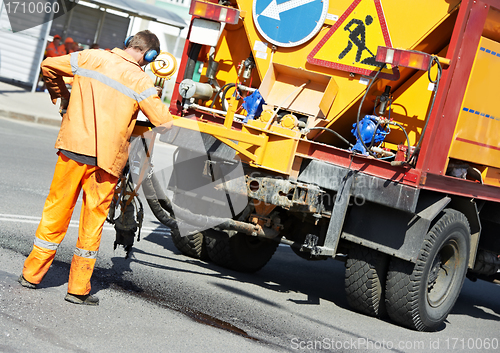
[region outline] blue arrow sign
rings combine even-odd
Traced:
[[[254,0],[253,7],[253,14],[254,22],[259,32],[267,41],[278,46],[285,47],[290,47],[299,45],[305,43],[318,33],[322,26],[326,17],[328,9],[328,0]]]

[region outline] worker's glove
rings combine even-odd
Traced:
[[[157,89],[157,93],[158,97],[162,98],[160,97],[162,97],[163,87],[157,86],[154,87]]]
[[[61,104],[60,102],[59,112],[62,117],[65,113],[66,114],[69,102],[69,97],[68,99],[62,98],[61,99]]]

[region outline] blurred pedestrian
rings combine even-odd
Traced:
[[[68,54],[75,52],[74,47],[75,42],[74,41],[71,37],[67,37],[64,42],[64,44],[61,44],[58,51],[63,52],[63,55]]]
[[[46,48],[46,57],[55,57],[66,54],[65,50],[63,50],[64,46],[61,46],[61,36],[57,34],[53,36],[53,41],[48,44]]]

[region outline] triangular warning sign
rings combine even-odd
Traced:
[[[355,0],[337,21],[307,57],[307,62],[314,64],[344,71],[373,76],[379,69],[381,65],[374,60],[379,46],[393,47],[392,45],[380,0]],[[399,79],[399,71],[397,67],[386,66],[378,77],[394,80]]]

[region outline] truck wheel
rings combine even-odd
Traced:
[[[181,191],[175,192],[172,197],[172,203],[177,206],[188,210],[194,213],[207,214],[205,209],[200,209],[204,204],[200,202],[199,198],[190,196],[182,192],[182,190],[187,191],[192,190],[195,186],[204,185],[206,181],[202,174],[204,164],[204,160],[199,153],[188,150],[184,148],[178,148],[175,153],[173,174],[169,186],[173,189]],[[187,256],[207,261],[209,260],[205,250],[204,240],[204,236],[203,232],[199,232],[182,237],[178,230],[172,230],[171,235],[174,244],[181,253]]]
[[[446,209],[425,237],[423,245],[415,264],[395,258],[391,260],[388,273],[386,292],[386,306],[390,318],[400,324],[419,331],[429,331],[437,329],[443,322],[453,307],[459,295],[465,278],[469,256],[470,240],[470,228],[466,217],[456,210]]]
[[[350,249],[346,264],[345,281],[345,287],[348,304],[355,310],[367,315],[378,317],[382,317],[385,313],[384,290],[388,264],[389,260],[388,256],[380,252],[361,246],[355,246]]]
[[[178,230],[171,230],[171,237],[174,244],[177,249],[183,254],[190,257],[207,261],[209,259],[205,249],[204,242],[204,236],[202,232],[200,232],[184,236],[181,236]]]
[[[206,250],[210,260],[220,266],[240,272],[252,273],[257,271],[264,267],[272,257],[280,243],[274,240],[264,239],[240,233],[229,238],[216,238],[205,237]]]

